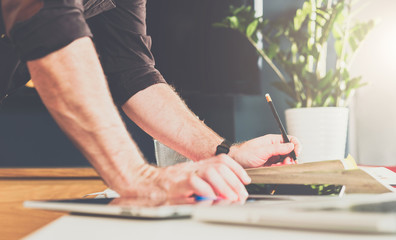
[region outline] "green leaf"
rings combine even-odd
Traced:
[[[353,52],[357,50],[361,43],[365,38],[374,25],[374,21],[367,21],[369,22],[360,23],[356,23],[350,30],[350,36],[348,40],[351,48]]]
[[[315,40],[311,38],[310,38],[307,43],[308,50],[312,50],[313,47],[315,43]]]
[[[246,35],[249,37],[251,37],[253,34],[257,29],[257,28],[259,21],[260,20],[256,19],[254,21],[249,24],[246,30]]]
[[[293,20],[293,26],[295,31],[301,30],[300,29],[303,23],[311,12],[312,6],[310,2],[309,1],[305,1],[301,9],[296,10],[296,14]]]
[[[236,9],[233,5],[231,11],[233,15],[237,15],[245,9],[246,7],[247,6],[243,5],[241,6],[237,8]]]
[[[235,16],[230,16],[228,17],[227,18],[228,22],[229,20],[230,26],[233,29],[238,29],[239,25],[239,19]]]
[[[312,50],[312,54],[315,58],[315,61],[318,61],[318,59],[317,59],[319,55],[319,54],[322,50],[322,48],[323,48],[321,44],[317,43],[316,42],[313,46]]]
[[[341,74],[342,78],[344,81],[348,81],[350,77],[350,75],[348,69],[346,69],[344,68]]]
[[[352,37],[350,38],[349,39],[349,43],[352,49],[352,51],[356,51],[359,45],[357,39],[353,37]]]
[[[334,72],[332,69],[328,71],[325,76],[321,79],[320,79],[319,83],[318,88],[319,89],[323,91],[331,85],[332,81],[334,78]]]
[[[350,90],[358,88],[363,85],[366,85],[361,83],[362,77],[360,76],[358,77],[353,78],[347,82],[346,87],[347,90]]]
[[[298,50],[297,44],[293,42],[291,47],[291,51],[293,54],[297,54]]]
[[[279,52],[279,45],[275,43],[271,44],[268,48],[267,52],[266,52],[268,57],[271,59]]]
[[[306,58],[305,57],[304,55],[300,55],[299,58],[300,63],[305,63]]]
[[[323,107],[327,107],[334,106],[335,104],[334,98],[331,96],[327,96],[324,101],[323,103]]]
[[[320,16],[317,16],[316,21],[316,23],[322,27],[324,27],[326,23],[328,20]]]
[[[342,53],[343,43],[341,40],[337,40],[336,42],[335,40],[334,48],[335,46],[335,51],[337,55],[338,56],[340,57]]]
[[[345,35],[340,25],[338,24],[334,24],[334,26],[332,30],[333,35],[336,40],[337,38],[337,40],[342,38]]]
[[[319,8],[317,8],[316,11],[317,15],[320,16],[326,20],[329,20],[330,16],[330,14],[324,10],[323,10]]]

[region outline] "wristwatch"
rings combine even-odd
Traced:
[[[218,155],[224,153],[224,154],[228,154],[232,145],[233,144],[229,141],[225,139],[224,140],[221,144],[217,146],[215,155]]]

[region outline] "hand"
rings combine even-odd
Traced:
[[[245,168],[252,168],[264,166],[269,166],[273,164],[281,163],[286,164],[294,164],[294,161],[289,155],[290,152],[295,151],[297,158],[299,154],[301,149],[301,145],[297,139],[292,136],[288,136],[291,143],[284,143],[283,139],[281,135],[266,135],[248,141],[238,145],[234,145],[231,147],[229,155],[235,160],[239,163]]]
[[[136,173],[131,173],[136,175],[132,188],[120,190],[115,189],[122,197],[141,197],[157,199],[182,198],[190,197],[194,194],[211,198],[221,198],[233,201],[243,201],[247,199],[248,194],[243,184],[249,184],[251,180],[244,169],[227,155],[223,154],[212,158],[192,163],[183,163],[164,168],[157,168],[146,164],[141,166]]]

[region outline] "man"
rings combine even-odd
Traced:
[[[248,196],[244,185],[249,183],[250,179],[242,167],[256,167],[278,162],[294,150],[299,153],[299,143],[293,136],[290,143],[284,144],[280,135],[269,135],[231,146],[197,118],[167,84],[161,75],[154,67],[154,60],[150,51],[151,39],[146,35],[145,14],[146,0],[0,0],[6,37],[19,55],[22,62],[26,62],[33,82],[45,105],[59,125],[82,152],[102,177],[106,184],[123,196],[166,197],[187,197],[193,194],[211,197],[221,197],[233,200],[244,200]],[[147,164],[127,132],[112,100],[119,105],[134,122],[152,136],[195,162],[180,164],[165,168],[157,168]],[[292,162],[290,157],[286,157],[285,162]],[[114,100],[107,89],[109,85]],[[229,153],[219,155],[215,157],[215,153]]]

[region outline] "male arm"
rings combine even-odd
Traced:
[[[191,160],[196,161],[214,156],[216,151],[216,146],[220,144],[224,140],[220,136],[202,122],[185,104],[169,85],[165,84],[155,84],[137,93],[128,100],[122,107],[125,113],[138,125],[149,134],[159,141],[177,151]]]
[[[215,197],[217,195],[234,200],[245,199],[247,195],[242,183],[247,184],[250,180],[246,173],[238,164],[224,156],[212,159],[206,163],[193,165],[181,165],[163,169],[154,168],[145,163],[138,149],[128,134],[118,113],[111,99],[93,44],[89,38],[82,38],[61,49],[42,58],[27,62],[34,83],[44,103],[58,124],[75,143],[99,173],[108,185],[123,196],[168,197],[187,197],[193,194]]]
[[[120,192],[124,192],[133,185],[132,173],[143,166],[144,162],[138,149],[131,140],[112,102],[107,89],[106,82],[90,38],[85,37],[77,40],[65,47],[40,59],[29,61],[28,65],[32,79],[39,94],[51,114],[60,126],[75,144],[89,160],[109,186],[115,188]]]
[[[194,161],[205,159],[214,156],[217,147],[224,139],[207,126],[191,111],[174,91],[171,87],[165,84],[155,84],[137,93],[128,100],[122,107],[127,115],[144,130],[156,139]],[[290,137],[291,143],[283,143],[282,135],[267,135],[240,144],[236,144],[231,147],[229,154],[236,161],[246,168],[256,167],[273,164],[283,160],[286,163],[294,163],[292,159],[287,156],[294,149],[298,155],[301,147],[298,141],[295,137]]]

